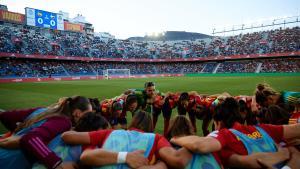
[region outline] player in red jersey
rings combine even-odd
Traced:
[[[178,107],[177,105],[179,115],[185,115],[187,111],[189,118],[192,124],[195,133],[197,131],[196,122],[196,118],[203,120],[202,126],[203,134],[203,135],[207,135],[209,133],[208,128],[210,122],[212,118],[212,114],[214,110],[213,107],[213,102],[217,99],[216,95],[210,96],[200,95],[196,92],[192,92],[186,93],[188,92],[182,92],[180,96],[178,102]]]
[[[156,116],[158,117],[161,112],[163,113],[164,123],[164,135],[165,137],[169,126],[170,119],[172,114],[172,110],[176,107],[179,99],[180,93],[174,93],[168,92],[163,96],[157,95],[155,98],[153,106],[154,108],[154,113],[158,115]],[[155,128],[157,120],[157,118],[156,118],[153,119],[154,128]]]
[[[276,126],[272,125],[262,124],[258,126],[247,126],[239,124],[241,119],[239,111],[238,104],[235,99],[231,98],[226,98],[224,102],[218,107],[215,115],[214,116],[215,123],[219,131],[215,133],[212,137],[204,137],[193,136],[178,138],[171,140],[176,144],[178,144],[187,148],[194,152],[205,153],[217,151],[221,151],[219,154],[222,160],[224,165],[227,166],[230,158],[233,154],[246,155],[251,154],[255,152],[275,152],[276,148],[275,143],[279,143],[284,140],[290,140],[296,139],[300,137],[300,133],[297,131],[300,129],[300,125],[297,124],[293,125],[280,125]]]
[[[133,94],[129,94],[131,95],[122,95],[111,99],[107,99],[103,100],[100,104],[100,111],[101,115],[105,117],[109,122],[111,124],[112,128],[116,129],[118,126],[119,123],[123,129],[127,129],[127,118],[126,120],[127,113],[125,112],[129,111],[132,112],[136,111],[137,107],[137,101],[138,103],[137,97]]]

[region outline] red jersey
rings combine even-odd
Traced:
[[[161,148],[167,147],[171,147],[170,143],[167,140],[167,139],[162,136],[158,134],[155,134],[155,138],[153,146],[150,153],[148,157],[150,164],[154,164],[159,156],[159,154],[158,153]],[[90,140],[91,145],[94,146],[102,147],[108,137],[113,131],[112,129],[108,129],[106,130],[101,130],[97,131],[89,132]],[[143,131],[137,129],[133,129],[131,130],[135,130],[143,133]]]
[[[209,109],[211,113],[213,112],[215,107],[213,106],[212,106],[214,101],[218,98],[216,97],[203,97],[202,99],[201,97],[201,101],[200,105],[202,105],[208,109]]]
[[[215,134],[215,138],[220,142],[222,146],[222,150],[219,153],[220,157],[222,160],[223,164],[227,164],[227,161],[232,154],[247,155],[248,153],[246,149],[243,144],[243,142],[239,140],[239,138],[235,135],[228,129],[221,129],[220,131]],[[270,136],[276,143],[280,143],[283,139],[283,126],[279,125],[274,125],[262,124],[258,126],[260,127],[267,132]],[[233,126],[232,128],[241,132],[252,138],[258,138],[262,137],[260,133],[258,132],[254,126],[246,126],[236,122]]]
[[[196,105],[201,103],[201,96],[193,94],[191,94],[190,93],[189,98],[187,109],[187,112],[189,112],[194,109]]]
[[[179,93],[174,93],[176,94],[170,94],[169,97],[169,107],[172,109],[176,107],[178,103],[180,95]]]
[[[164,97],[159,95],[156,95],[154,98],[153,106],[157,108],[162,108],[162,107],[164,103]]]
[[[300,112],[296,112],[298,113],[293,113],[290,118],[289,120],[289,124],[293,124],[300,123]]]
[[[162,108],[163,104],[165,103],[165,99],[168,99],[169,103],[168,104],[169,108],[172,109],[176,107],[180,96],[180,94],[176,93],[170,93],[172,94],[168,94],[168,96],[166,96],[156,95],[154,99],[154,104],[153,102],[154,107],[158,108]]]
[[[212,104],[216,99],[216,97],[202,97],[199,95],[190,95],[189,100],[189,104],[187,110],[187,111],[194,110],[200,105],[203,106],[208,109],[212,112],[213,110]]]
[[[120,115],[121,119],[122,117],[126,117],[126,110],[124,109],[125,103],[124,98],[120,97],[116,97],[111,99],[106,99],[100,103],[100,105],[101,115],[108,119],[113,117],[113,112],[112,105],[116,102],[120,103],[122,106],[122,110],[120,111],[122,111]]]
[[[13,133],[11,132],[6,132],[8,133],[4,133],[4,134],[0,136],[0,141],[3,139],[7,138],[11,136],[12,136]]]
[[[113,100],[114,99],[107,99],[103,100],[100,104],[101,115],[107,118],[108,117],[112,116],[111,115]]]

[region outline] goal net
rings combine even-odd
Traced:
[[[103,75],[105,79],[114,78],[112,77],[121,78],[129,78],[130,76],[130,69],[105,69],[107,70],[103,70]]]

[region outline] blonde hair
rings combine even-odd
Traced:
[[[80,96],[75,96],[73,97],[64,97],[59,99],[58,102],[51,105],[47,107],[47,109],[43,112],[34,117],[24,121],[24,122],[19,125],[18,126],[15,131],[16,132],[28,127],[39,121],[41,121],[50,117],[59,116],[63,116],[72,117],[72,111],[76,109],[78,109],[83,110],[81,111],[87,110],[88,106],[90,103],[88,99],[84,97]]]
[[[152,116],[148,112],[141,110],[139,110],[134,116],[132,120],[130,126],[129,124],[129,128],[134,128],[139,129],[145,132],[153,132],[154,129],[152,120]]]
[[[268,84],[266,83],[262,83],[264,84],[258,84],[256,88],[255,93],[256,102],[260,105],[261,105],[266,101],[269,96],[278,95],[280,94],[275,90]]]
[[[171,139],[172,137],[185,136],[192,135],[196,134],[194,133],[192,125],[189,119],[184,115],[178,115],[173,119],[172,118],[171,123],[168,129],[167,135],[168,139]]]
[[[269,92],[274,95],[277,94],[279,94],[276,90],[272,88],[269,84],[265,83],[261,83],[257,85],[256,90],[258,92],[268,91]]]

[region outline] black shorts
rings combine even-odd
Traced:
[[[169,118],[167,119],[171,118],[172,110],[172,109],[169,104],[168,102],[164,102],[167,104],[163,104],[162,109],[164,119],[165,118]]]
[[[153,116],[159,116],[161,113],[161,108],[153,107]]]
[[[177,106],[177,109],[178,115],[186,115],[187,111],[186,109],[185,109],[181,106]]]
[[[163,104],[162,108],[158,108],[154,107],[153,110],[153,116],[158,116],[162,113],[161,112],[163,113],[163,117],[166,118],[171,118],[172,110],[172,108],[170,108],[169,104]]]

